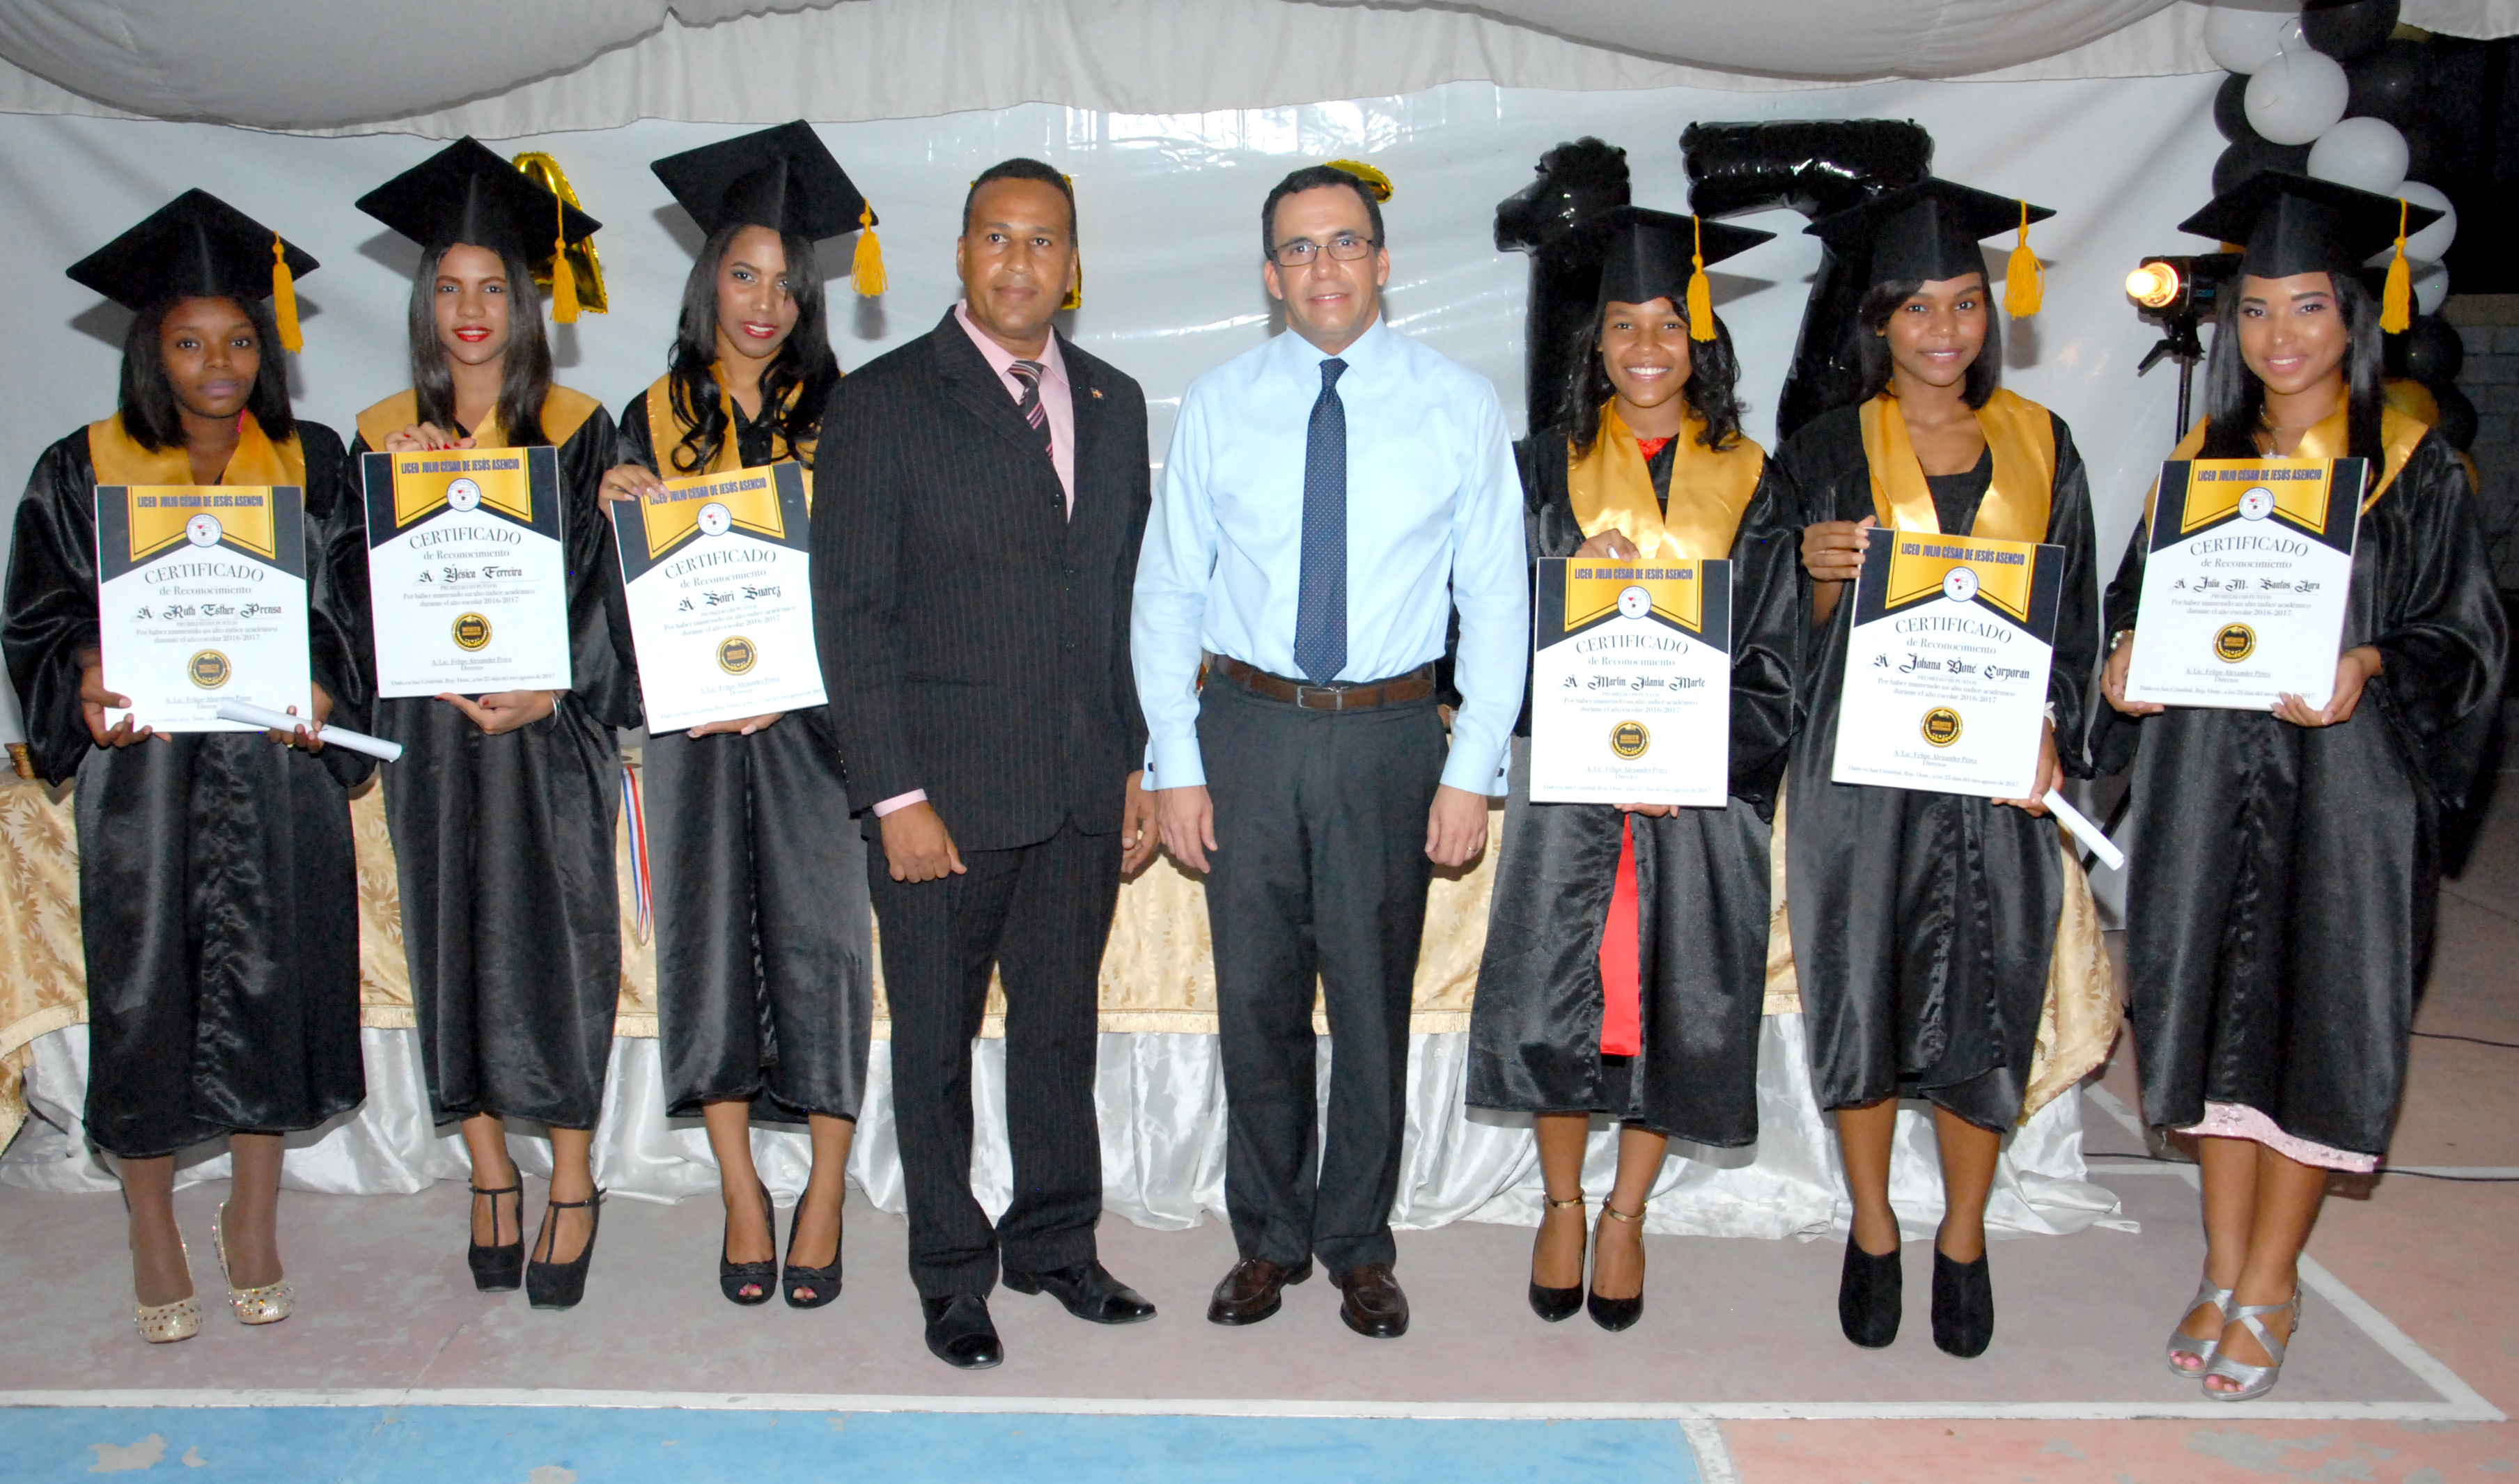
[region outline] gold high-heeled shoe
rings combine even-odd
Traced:
[[[293,1304],[293,1289],[285,1278],[270,1285],[243,1288],[236,1287],[231,1276],[221,1226],[225,1208],[223,1203],[213,1223],[213,1240],[224,1281],[228,1284],[228,1298],[237,1319],[242,1324],[253,1327],[277,1323],[288,1318]]]
[[[190,1294],[169,1303],[151,1305],[134,1302],[133,1315],[135,1323],[146,1341],[153,1344],[172,1343],[193,1337],[200,1329],[200,1313],[196,1295]],[[184,1251],[189,1270],[189,1253],[179,1236],[179,1249]]]

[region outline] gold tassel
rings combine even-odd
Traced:
[[[281,238],[275,233],[273,247],[272,293],[275,317],[280,344],[285,351],[294,354],[302,350],[302,337],[292,271],[286,261],[285,245]]]
[[[888,285],[879,240],[873,229],[873,214],[869,203],[862,208],[860,230],[854,251],[852,270],[853,286],[861,297],[873,297],[882,294]]]
[[[1694,238],[1692,256],[1692,274],[1685,292],[1685,312],[1692,340],[1709,343],[1717,338],[1709,283],[1702,255],[1701,218],[1692,217]]]
[[[573,324],[578,320],[579,310],[573,269],[568,260],[565,233],[565,203],[555,201],[556,228],[554,253],[551,273],[551,292],[553,321],[560,324]]]
[[[578,313],[605,314],[609,306],[598,252],[591,235],[572,244],[564,242],[554,253],[552,268],[536,273],[536,283],[552,291],[554,319],[560,319],[558,264],[565,257],[569,269],[568,282],[574,286],[568,300],[573,307],[564,319],[573,321]],[[546,153],[530,152],[514,156],[512,163],[528,178],[552,191],[564,206],[582,208],[582,203],[555,158]]]
[[[2016,319],[2033,316],[2039,312],[2043,299],[2043,268],[2027,241],[2028,225],[2027,204],[2024,199],[2021,203],[2017,243],[2008,259],[2005,308],[2010,316]]]
[[[2408,201],[2400,197],[2400,222],[2395,240],[2395,251],[2386,273],[2382,297],[2383,309],[2380,326],[2385,333],[2402,333],[2410,327],[2412,302],[2409,266],[2406,254]]]

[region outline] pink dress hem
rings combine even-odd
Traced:
[[[2200,1137],[2234,1138],[2259,1143],[2305,1165],[2367,1174],[2379,1166],[2379,1157],[2335,1149],[2285,1133],[2268,1115],[2246,1105],[2208,1101],[2203,1120],[2176,1132]]]

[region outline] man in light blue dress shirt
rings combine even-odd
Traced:
[[[1389,328],[1378,296],[1391,272],[1378,199],[1356,175],[1323,165],[1290,174],[1262,205],[1263,282],[1291,330],[1199,378],[1186,392],[1137,570],[1130,639],[1163,843],[1186,867],[1207,872],[1229,1126],[1226,1197],[1241,1259],[1215,1291],[1209,1318],[1229,1326],[1265,1320],[1319,1259],[1343,1292],[1342,1319],[1360,1334],[1395,1337],[1409,1323],[1389,1220],[1401,1163],[1411,995],[1432,871],[1467,865],[1482,850],[1524,687],[1530,625],[1521,489],[1500,406],[1488,381]],[[1315,1128],[1314,982],[1322,985],[1334,1050],[1326,1128]],[[1462,699],[1447,742],[1434,678],[1454,608],[1460,628],[1455,679]]]

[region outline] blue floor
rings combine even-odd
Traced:
[[[270,1484],[699,1484],[874,1479],[1164,1481],[1438,1480],[1446,1484],[1572,1477],[1616,1478],[1623,1484],[1701,1484],[1679,1422],[1304,1419],[869,1413],[845,1414],[514,1408],[22,1409],[0,1411],[0,1480],[64,1481],[124,1471]]]

